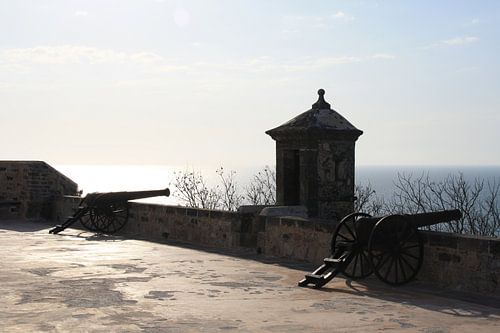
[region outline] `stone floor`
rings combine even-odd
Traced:
[[[388,330],[396,332],[500,332],[500,305],[489,299],[470,298],[475,302],[459,300],[452,294],[413,285],[399,288],[388,287],[371,278],[362,284],[338,278],[321,290],[298,288],[297,283],[309,267],[298,264],[243,253],[222,251],[177,244],[164,244],[113,237],[98,236],[74,229],[68,229],[58,235],[48,235],[48,224],[19,221],[0,221],[0,332],[366,332]]]

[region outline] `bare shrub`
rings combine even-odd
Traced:
[[[383,197],[378,196],[370,183],[366,185],[355,185],[355,192],[354,211],[367,213],[373,216],[378,216],[383,215],[386,211],[386,204]]]
[[[376,196],[375,191],[371,189],[371,185],[365,186],[356,186],[359,200],[356,205],[359,211],[365,211],[373,215],[400,214],[412,214],[453,209],[459,209],[464,216],[459,220],[430,226],[425,229],[440,231],[487,236],[500,236],[500,212],[499,205],[500,181],[496,179],[486,182],[477,178],[471,182],[465,179],[462,173],[455,175],[450,174],[444,179],[437,182],[430,179],[428,174],[424,173],[416,177],[411,174],[398,174],[397,179],[394,183],[396,189],[391,198],[387,201]]]
[[[174,187],[173,195],[179,199],[179,201],[189,207],[195,208],[216,209],[235,211],[243,204],[247,202],[254,205],[274,205],[276,201],[276,178],[275,173],[269,166],[265,166],[263,169],[253,176],[248,186],[241,188],[237,182],[236,177],[236,172],[232,170],[228,171],[221,167],[216,170],[217,178],[219,182],[216,186],[208,186],[204,176],[198,171],[180,171],[174,172],[174,179],[171,185]]]
[[[235,211],[239,208],[243,201],[244,197],[237,192],[239,192],[238,185],[235,179],[236,172],[232,170],[225,174],[223,167],[221,167],[215,172],[218,174],[221,185],[219,193],[220,193],[220,208],[226,210]]]
[[[245,197],[251,205],[272,205],[276,204],[276,172],[266,165],[263,169],[253,176],[248,186],[245,187]]]
[[[216,209],[220,206],[221,200],[221,195],[218,185],[214,188],[210,188],[207,184],[201,172],[192,170],[194,171],[182,171],[174,172],[174,180],[172,185],[175,187],[173,194],[175,196],[188,207],[210,209]]]
[[[201,172],[197,171],[180,171],[174,172],[174,179],[173,184],[174,188],[173,195],[188,207],[210,209],[221,209],[231,211],[236,211],[241,204],[244,198],[239,192],[238,184],[235,178],[237,172],[232,171],[226,172],[221,166],[216,172],[220,184],[213,186],[209,186]]]

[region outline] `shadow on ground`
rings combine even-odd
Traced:
[[[345,283],[348,288],[332,288],[327,286],[320,289],[316,289],[310,288],[312,292],[325,293],[341,293],[374,298],[390,302],[394,302],[417,307],[429,310],[461,317],[465,317],[486,318],[500,315],[500,299],[493,296],[442,289],[427,285],[418,282],[414,282],[404,286],[394,287],[386,285],[374,277],[371,277],[363,281],[354,282],[348,278]],[[450,299],[456,300],[457,302],[450,303]],[[432,301],[428,300],[432,296]]]
[[[368,297],[420,308],[461,317],[469,317],[486,318],[500,315],[500,299],[494,296],[443,289],[421,283],[417,281],[404,286],[394,287],[386,285],[374,277],[355,282],[349,279],[345,280],[346,288],[338,288],[326,286],[320,289],[307,288],[310,293],[340,293],[354,295],[360,297]],[[47,230],[47,238],[66,236],[82,238],[89,241],[117,242],[132,239],[173,246],[249,260],[271,265],[276,265],[302,272],[311,272],[317,266],[309,263],[293,261],[288,259],[270,257],[255,253],[255,249],[223,249],[164,239],[151,240],[138,237],[97,234],[74,228],[67,229],[57,235],[50,235],[48,231],[53,226],[53,222],[41,221],[6,221],[0,220],[0,231],[5,230],[20,232],[36,232]],[[323,309],[337,309],[343,304],[337,304],[338,300],[334,298],[317,305]],[[450,303],[450,298],[457,301]]]
[[[6,230],[20,232],[36,232],[50,227],[54,224],[45,220],[0,220],[0,232],[2,229]]]

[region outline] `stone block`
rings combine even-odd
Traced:
[[[197,216],[200,217],[204,217],[209,218],[210,216],[210,211],[205,209],[197,209]]]
[[[251,214],[253,215],[258,214],[262,211],[261,210],[267,207],[272,207],[272,205],[243,205],[238,208],[238,213],[243,214]]]
[[[186,215],[189,216],[193,217],[194,215],[194,217],[198,216],[198,209],[192,208],[186,208]]]
[[[257,248],[257,234],[253,233],[254,234],[242,233],[234,233],[233,235],[235,239],[239,239],[239,243],[238,246],[253,248]]]
[[[259,215],[262,216],[287,216],[285,217],[292,216],[306,218],[307,218],[307,208],[304,206],[274,206],[272,207],[267,207],[263,209],[262,210]]]
[[[297,225],[297,220],[289,218],[280,218],[280,224],[281,226],[295,228]]]
[[[456,235],[446,233],[436,232],[424,232],[422,233],[430,246],[446,247],[449,248],[453,249],[457,249],[458,240],[456,236]]]
[[[496,258],[500,258],[500,239],[492,239],[488,241],[489,245],[489,253],[495,257]]]
[[[485,240],[477,237],[460,235],[461,236],[455,235],[456,236],[458,241],[457,246],[460,251],[472,251],[482,253],[488,253],[489,244],[488,240]]]
[[[438,256],[440,261],[445,262],[450,262],[457,263],[461,262],[461,257],[457,255],[443,252],[440,252]]]
[[[254,229],[254,226],[255,222],[253,218],[253,217],[250,219],[246,219],[242,218],[239,222],[240,223],[235,223],[231,224],[234,226],[235,231],[238,231],[242,233],[252,233]],[[240,228],[235,228],[238,226]]]

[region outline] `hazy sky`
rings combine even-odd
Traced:
[[[96,1],[0,0],[0,159],[37,159],[56,164],[111,164],[225,165],[229,166],[274,164],[275,142],[264,132],[309,109],[316,99],[318,88],[325,88],[327,102],[365,133],[357,140],[356,158],[357,164],[500,165],[500,1],[259,1],[180,1],[138,0]]]

